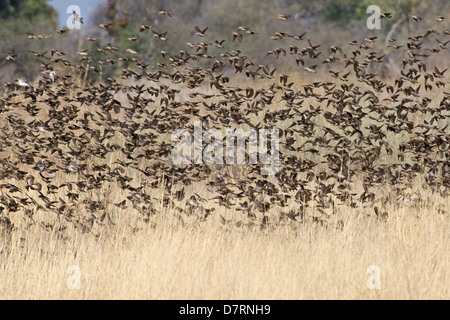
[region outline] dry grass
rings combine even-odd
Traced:
[[[397,209],[390,209],[388,221],[377,220],[371,208],[342,210],[336,217],[344,222],[343,229],[337,228],[333,219],[327,227],[311,222],[306,222],[294,228],[287,225],[263,229],[236,228],[232,225],[223,226],[215,214],[204,223],[181,227],[172,211],[156,218],[155,224],[143,224],[126,215],[118,217],[115,224],[105,228],[96,228],[94,232],[83,234],[68,227],[64,237],[40,227],[36,224],[26,228],[24,220],[15,222],[17,228],[24,231],[14,233],[9,254],[2,254],[0,264],[0,299],[11,299],[206,299],[450,299],[450,233],[449,213],[438,209],[449,208],[449,199],[433,198],[428,207],[410,207],[405,205]],[[370,275],[365,272],[370,265],[379,266],[381,273],[381,290],[368,290],[366,283]],[[79,266],[81,285],[80,290],[71,290],[67,288],[68,268],[72,265]],[[219,210],[222,215],[233,213]]]

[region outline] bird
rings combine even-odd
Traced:
[[[88,56],[89,52],[88,54],[88,49],[84,49],[86,50],[81,50],[74,53],[77,55],[84,56]]]
[[[291,15],[289,14],[279,14],[278,17],[279,20],[284,21],[288,20],[289,19]]]
[[[99,24],[99,27],[106,30],[110,30],[112,27],[112,23],[101,23],[103,24]]]
[[[317,66],[318,65],[316,65],[312,66],[306,67],[303,69],[311,73],[317,73],[317,71],[315,70]]]
[[[67,28],[62,29],[58,29],[57,28],[56,33],[60,34],[64,34],[67,33],[70,29],[66,27]]]
[[[160,9],[159,12],[160,15],[164,15],[170,17],[172,17],[171,13],[169,11]]]
[[[167,31],[162,33],[159,33],[152,29],[151,28],[152,34],[153,32],[154,37],[160,39],[162,41],[166,41],[167,39],[166,37],[168,32]]]
[[[47,72],[49,77],[52,82],[53,84],[58,76],[59,76],[60,72],[57,70],[50,70]]]
[[[216,40],[215,41],[214,45],[218,48],[223,48],[223,43],[226,41],[224,40],[220,40],[222,41]]]
[[[300,62],[301,63],[303,67],[305,63],[303,59],[299,57],[296,57],[296,63],[298,67]]]
[[[243,37],[242,33],[237,32],[233,32],[233,43],[237,38],[239,42],[242,42]]]
[[[19,78],[17,81],[17,85],[20,87],[29,87],[29,84],[24,81],[23,79]]]
[[[12,53],[9,53],[5,59],[8,61],[12,62],[16,61],[17,55]]]
[[[130,48],[126,49],[126,52],[133,54],[137,54],[137,51],[134,50]]]
[[[146,30],[151,29],[153,28],[149,25],[144,25],[146,24],[142,25],[141,25],[139,29],[141,33],[142,32]]]

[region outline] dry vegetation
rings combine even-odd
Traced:
[[[342,224],[323,227],[309,221],[296,228],[286,226],[251,230],[230,225],[224,227],[218,219],[211,219],[207,223],[182,226],[172,213],[163,211],[156,225],[138,223],[128,215],[117,217],[116,224],[105,229],[100,227],[94,234],[81,234],[75,230],[69,230],[62,240],[57,232],[48,232],[37,226],[13,235],[11,253],[2,256],[0,268],[0,298],[80,299],[186,299],[438,299],[449,299],[450,260],[449,214],[439,214],[439,206],[449,207],[449,202],[431,198],[428,207],[411,208],[405,205],[400,208],[388,208],[390,215],[386,222],[378,221],[369,210],[363,211],[348,209],[337,214]],[[365,272],[370,265],[379,265],[381,273],[381,290],[369,290],[365,284],[370,275]],[[80,266],[81,290],[67,289],[68,269],[70,265]],[[220,210],[220,214],[238,220],[240,215],[226,210]],[[17,228],[24,230],[24,222],[18,221]]]

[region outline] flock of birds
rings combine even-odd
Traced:
[[[37,211],[52,212],[77,224],[82,232],[89,232],[94,224],[104,224],[114,210],[137,210],[147,219],[167,207],[173,208],[182,220],[184,214],[204,220],[219,206],[242,212],[251,223],[265,226],[271,221],[268,213],[275,209],[282,213],[279,218],[301,223],[309,207],[322,214],[343,205],[353,207],[382,205],[381,190],[388,190],[388,201],[412,201],[415,196],[411,186],[418,181],[443,197],[447,197],[450,184],[449,93],[445,91],[447,69],[427,66],[427,58],[447,49],[449,30],[426,30],[402,43],[394,39],[387,40],[392,50],[402,50],[404,55],[400,74],[391,81],[383,81],[373,70],[386,58],[372,50],[377,37],[369,37],[362,42],[350,41],[351,53],[337,46],[325,48],[309,39],[306,33],[297,36],[277,31],[270,40],[288,39],[293,42],[289,47],[279,47],[269,51],[267,55],[291,60],[301,74],[305,72],[318,79],[309,83],[291,83],[292,76],[280,73],[272,66],[250,61],[241,49],[226,50],[226,40],[208,41],[208,28],[196,27],[194,33],[199,42],[190,42],[178,53],[160,52],[166,62],[153,66],[139,58],[136,51],[127,48],[118,60],[107,55],[122,50],[110,44],[100,50],[106,59],[94,62],[90,50],[78,51],[81,62],[73,62],[66,58],[66,53],[54,49],[41,53],[33,52],[42,68],[43,77],[35,83],[20,80],[3,84],[0,99],[0,216],[1,229],[11,232],[10,216],[21,211],[31,224]],[[178,166],[172,164],[170,134],[178,129],[188,129],[193,133],[193,122],[202,121],[204,129],[217,128],[280,129],[280,170],[272,177],[260,176],[261,164],[241,166],[242,174],[235,173],[238,166],[216,166],[193,164]],[[84,87],[78,84],[79,75],[89,71],[100,72],[101,66],[127,61],[128,65],[118,77]],[[140,33],[150,32],[162,42],[169,38],[168,32],[158,32],[150,25],[143,25],[127,40],[138,41]],[[229,41],[240,44],[255,33],[250,27],[239,26]],[[322,81],[317,73],[321,65],[330,66],[329,77]],[[30,41],[45,39],[54,35],[29,35]],[[111,186],[119,190],[112,199],[106,199]],[[5,59],[14,64],[16,55],[9,54]],[[385,218],[385,213],[376,207],[375,214]],[[170,18],[170,12],[161,9],[160,14]],[[111,29],[113,24],[101,24],[100,28]],[[287,21],[290,15],[279,15],[280,20]],[[203,186],[208,192],[201,194],[198,186]],[[83,23],[83,19],[74,13],[74,19]],[[436,24],[442,23],[445,17],[438,17]],[[57,35],[73,31],[57,30]],[[211,47],[220,53],[212,55]],[[412,17],[420,26],[419,17]]]

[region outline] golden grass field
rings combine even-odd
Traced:
[[[450,299],[450,221],[448,213],[441,209],[449,207],[449,199],[431,198],[426,207],[404,205],[396,209],[392,208],[386,221],[377,220],[372,210],[346,209],[337,215],[342,222],[331,220],[327,226],[307,222],[297,227],[284,226],[250,229],[229,224],[223,225],[216,217],[220,214],[232,220],[236,213],[221,211],[205,223],[182,226],[170,211],[157,217],[154,224],[144,224],[125,215],[116,218],[115,224],[88,234],[83,234],[68,227],[64,238],[35,224],[26,229],[25,222],[17,221],[15,227],[25,231],[13,233],[10,253],[1,255],[0,268],[0,299],[240,299]],[[380,271],[380,289],[369,289],[366,283],[371,275],[367,272],[370,265],[378,266]],[[79,275],[80,289],[69,289],[68,281]],[[69,266],[79,266],[79,273],[73,271]]]

